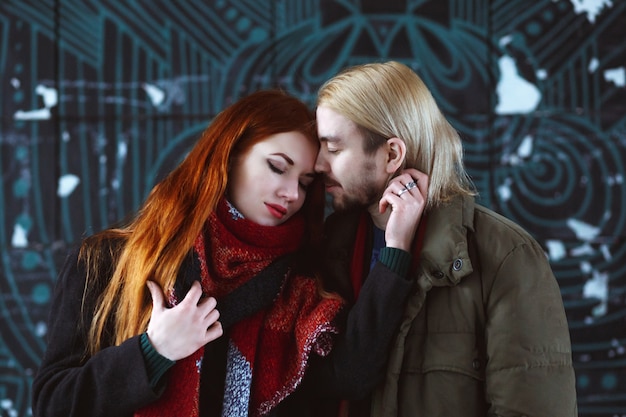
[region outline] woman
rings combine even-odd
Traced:
[[[324,203],[323,191],[313,172],[319,146],[311,113],[301,101],[277,91],[263,91],[244,97],[217,116],[182,163],[153,189],[134,219],[126,227],[109,229],[86,239],[79,251],[68,257],[55,290],[46,353],[34,382],[33,412],[35,416],[211,416],[286,415],[292,411],[308,409],[313,396],[357,396],[381,371],[385,357],[370,357],[379,345],[387,343],[398,316],[372,323],[363,309],[387,309],[408,291],[409,284],[373,286],[369,294],[347,317],[347,339],[337,339],[338,354],[328,361],[320,359],[328,354],[342,300],[322,291],[314,274],[311,257],[321,237]],[[316,363],[305,394],[291,395],[301,384],[305,370],[313,357]],[[371,362],[368,373],[353,373],[354,361]],[[330,381],[321,390],[319,382]]]

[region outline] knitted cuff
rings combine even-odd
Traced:
[[[401,249],[389,247],[383,247],[380,252],[379,256],[379,260],[381,263],[400,276],[406,278],[410,266],[411,260],[411,255],[407,252]]]
[[[148,337],[147,333],[144,332],[140,337],[140,344],[146,366],[148,378],[151,386],[154,390],[157,388],[162,377],[168,369],[172,367],[175,363],[157,352],[152,345]]]

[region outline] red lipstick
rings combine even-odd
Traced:
[[[287,209],[280,205],[274,204],[266,203],[266,207],[267,207],[269,212],[275,217],[279,219],[281,219],[286,215],[287,211]]]

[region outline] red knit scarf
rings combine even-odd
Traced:
[[[337,333],[332,321],[343,304],[338,300],[321,298],[318,293],[316,280],[311,277],[287,273],[286,280],[276,300],[271,307],[235,324],[229,335],[230,341],[242,354],[252,370],[252,381],[249,394],[250,398],[249,416],[265,416],[294,390],[301,381],[312,349],[319,355],[327,355],[330,349],[330,333]],[[204,231],[198,238],[194,248],[200,259],[202,286],[205,294],[213,296],[219,299],[253,277],[280,256],[294,252],[303,240],[305,226],[303,217],[295,216],[283,224],[275,227],[261,226],[245,219],[238,219],[227,203],[223,200],[209,218]],[[165,392],[159,400],[137,413],[136,416],[185,417],[198,417],[200,373],[204,347],[188,357],[177,362],[170,371],[168,383]]]

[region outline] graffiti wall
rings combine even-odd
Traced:
[[[32,378],[45,348],[46,318],[58,269],[69,247],[90,234],[116,222],[136,209],[154,183],[179,161],[215,113],[240,96],[262,88],[281,87],[313,105],[319,85],[345,66],[371,61],[400,60],[414,69],[431,89],[442,110],[463,137],[467,167],[480,193],[481,202],[524,226],[544,247],[561,287],[572,335],[580,416],[625,416],[626,408],[626,0],[196,0],[0,0],[0,257],[0,416],[29,416]]]

